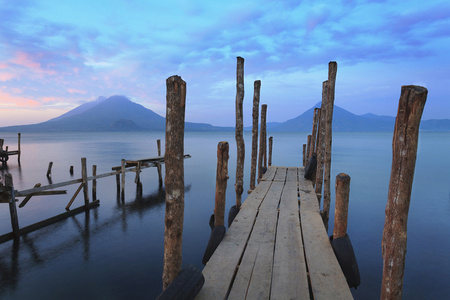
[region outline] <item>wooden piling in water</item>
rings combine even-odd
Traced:
[[[185,113],[186,89],[186,83],[178,76],[171,76],[166,81],[167,92],[166,99],[166,127],[165,150],[165,176],[166,198],[164,246],[163,290],[174,280],[181,270],[182,260],[182,239],[184,215],[184,135]]]
[[[84,158],[81,158],[82,170],[82,177],[83,191],[85,206],[86,209],[88,209],[89,205],[89,197],[88,188],[87,169],[86,158],[82,157]]]
[[[53,162],[49,162],[48,169],[46,175],[46,177],[51,177],[51,172],[53,164]]]
[[[20,165],[21,151],[21,133],[18,133],[18,162]]]
[[[309,160],[315,152],[316,145],[317,133],[318,118],[318,114],[319,108],[314,108],[313,118],[312,131],[310,143],[310,147],[308,159]]]
[[[350,187],[350,176],[344,173],[341,173],[336,176],[335,187],[336,191],[335,198],[335,211],[333,233],[333,240],[345,236],[347,231],[348,217],[348,210]]]
[[[263,159],[265,151],[265,138],[266,124],[267,104],[262,104],[261,109],[261,118],[260,139],[259,147],[258,168],[258,184],[263,174]]]
[[[70,166],[69,171],[70,175],[73,175],[74,171],[74,167],[72,166]]]
[[[254,83],[254,93],[253,102],[252,121],[253,119],[252,128],[252,142],[251,165],[251,170],[250,187],[248,193],[250,193],[255,189],[256,173],[257,162],[258,154],[258,131],[259,109],[260,95],[261,81],[257,79]]]
[[[415,166],[418,142],[419,127],[428,92],[425,87],[413,86],[402,86],[392,144],[393,149],[391,175],[390,179],[385,221],[382,240],[383,270],[383,274],[381,292],[381,299],[402,299],[402,294],[403,280],[405,264],[405,259],[407,243],[407,223]]]
[[[228,174],[229,143],[225,141],[218,142],[217,155],[217,159],[216,182],[215,199],[214,218],[214,226],[224,226],[225,207],[226,193]]]
[[[161,188],[163,184],[161,168],[161,165],[158,161],[157,166],[157,168],[159,181],[159,185]],[[159,138],[157,141],[157,152],[159,158],[161,155],[161,141]]]
[[[124,200],[125,192],[125,163],[125,159],[122,159],[121,162],[121,196],[122,200]]]
[[[331,161],[332,139],[332,121],[334,104],[335,92],[335,86],[337,70],[337,63],[333,61],[329,63],[328,77],[327,90],[327,107],[326,111],[325,142],[324,170],[324,174],[323,213],[324,223],[327,230],[328,228],[329,212],[330,208],[331,198],[331,189],[330,184],[331,178]]]
[[[322,85],[322,101],[321,105],[319,125],[318,132],[317,150],[317,161],[316,176],[315,191],[316,195],[322,195],[322,191],[324,170],[325,143],[325,136],[326,118],[327,96],[327,91],[328,81],[324,81]],[[322,196],[318,197],[319,206],[320,208],[321,197]]]
[[[311,143],[311,135],[309,135],[307,136],[306,151],[306,155],[305,160],[307,164],[308,161],[310,156],[311,148],[310,149]]]
[[[303,144],[303,149],[302,153],[303,161],[303,166],[306,166],[306,144]]]
[[[273,137],[271,137],[273,136],[269,137],[269,147],[268,162],[268,163],[269,168],[272,164],[272,153],[273,141]]]
[[[243,135],[243,109],[244,87],[244,59],[241,57],[237,57],[236,85],[236,99],[235,103],[236,113],[236,119],[235,136],[237,148],[236,176],[235,190],[236,192],[236,207],[240,208],[242,200],[243,186],[244,165],[245,155],[245,145]]]
[[[97,198],[96,196],[97,186],[97,181],[94,177],[92,185],[92,199],[94,202]],[[92,167],[92,175],[95,177],[97,174],[97,167],[98,166],[94,165]]]
[[[16,205],[15,192],[14,188],[13,181],[11,174],[6,174],[5,177],[5,185],[6,189],[9,189],[10,195],[9,204],[11,223],[14,239],[18,239],[20,235],[19,225],[18,220],[17,209]]]

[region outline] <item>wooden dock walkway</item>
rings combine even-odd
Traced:
[[[304,168],[290,167],[277,167],[271,166],[260,182],[244,202],[239,213],[230,227],[224,238],[203,270],[205,283],[196,299],[352,299],[352,295],[330,244],[319,210],[318,202],[311,181],[304,179]]]

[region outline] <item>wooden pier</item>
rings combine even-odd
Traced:
[[[318,200],[311,181],[304,179],[304,168],[271,166],[243,204],[239,213],[230,227],[224,238],[203,270],[205,281],[204,285],[196,299],[353,299],[350,290],[329,241],[319,209]]]

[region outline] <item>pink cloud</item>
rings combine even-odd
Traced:
[[[26,98],[24,97],[20,97],[6,93],[7,92],[0,91],[0,107],[3,108],[22,108],[37,107],[41,105],[41,103],[33,99]]]
[[[19,52],[16,52],[16,57],[11,60],[11,62],[18,65],[25,66],[25,67],[37,70],[40,70],[41,64],[33,61],[29,54],[26,53],[21,51],[17,51]]]
[[[8,72],[0,72],[0,81],[7,81],[12,79],[16,77],[16,75],[12,73]]]

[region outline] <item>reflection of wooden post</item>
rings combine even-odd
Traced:
[[[89,203],[88,184],[87,175],[87,171],[86,158],[82,157],[84,158],[81,158],[82,170],[82,177],[83,191],[85,203],[85,208],[88,209]]]
[[[253,120],[252,129],[252,142],[251,165],[251,172],[250,185],[249,194],[255,188],[256,172],[257,161],[258,153],[258,127],[259,111],[260,93],[261,81],[257,79],[254,83],[254,88],[253,107],[252,116]]]
[[[267,104],[263,104],[261,107],[261,119],[260,140],[259,148],[258,167],[258,184],[262,177],[263,161],[264,152],[265,144],[265,129],[267,108]]]
[[[158,161],[157,164],[157,168],[159,180],[159,186],[161,187],[163,184],[161,169],[161,165]],[[161,141],[159,138],[157,141],[157,154],[159,158],[161,155]]]
[[[97,184],[97,179],[96,181],[95,177],[97,174],[97,167],[98,166],[94,165],[92,167],[92,173],[94,177],[92,185],[92,197],[94,202],[97,198],[96,196]]]
[[[10,190],[10,196],[9,205],[11,222],[13,233],[15,239],[19,238],[20,234],[17,212],[15,194],[13,183],[13,180],[11,174],[5,174],[5,187]]]
[[[238,209],[241,205],[241,199],[243,191],[243,177],[244,171],[245,149],[245,145],[243,135],[243,109],[244,87],[244,59],[241,57],[237,57],[236,87],[237,90],[236,95],[236,121],[235,136],[237,148],[236,178],[235,190],[236,192],[236,206]]]
[[[348,211],[349,198],[350,188],[350,176],[344,173],[341,173],[336,176],[335,187],[336,191],[335,208],[335,213],[333,233],[333,239],[344,237],[346,234],[347,229]]]
[[[334,104],[335,92],[335,86],[337,70],[337,62],[330,62],[329,65],[327,91],[326,127],[325,136],[325,153],[324,182],[323,211],[324,223],[327,230],[328,228],[329,212],[330,208],[331,198],[331,190],[330,186],[331,176],[331,167],[332,133],[332,121]]]
[[[229,145],[227,141],[219,142],[217,150],[217,160],[216,183],[215,198],[214,221],[214,226],[224,226],[225,205],[226,195],[227,182],[228,178],[228,167],[229,149]]]
[[[268,166],[271,166],[272,164],[272,153],[273,141],[273,137],[271,137],[273,136],[269,137],[269,149],[268,162]]]
[[[171,76],[166,81],[167,92],[166,97],[166,126],[165,149],[165,177],[166,199],[164,246],[163,290],[177,277],[181,269],[182,261],[182,239],[184,216],[184,164],[183,160],[184,152],[184,135],[185,113],[186,89],[186,83],[178,76]]]
[[[317,163],[316,176],[315,193],[322,195],[322,191],[324,163],[325,143],[325,136],[326,116],[327,96],[326,98],[327,92],[327,82],[329,81],[324,81],[322,87],[323,87],[322,92],[322,100],[320,116],[319,127],[318,131],[317,152]],[[320,207],[320,196],[318,199]]]
[[[384,229],[382,240],[383,268],[383,273],[381,293],[381,299],[401,299],[405,264],[405,259],[407,243],[407,223],[415,166],[418,142],[419,127],[422,114],[427,97],[427,88],[416,86],[402,86],[393,138],[393,149],[391,175],[390,179]]]

